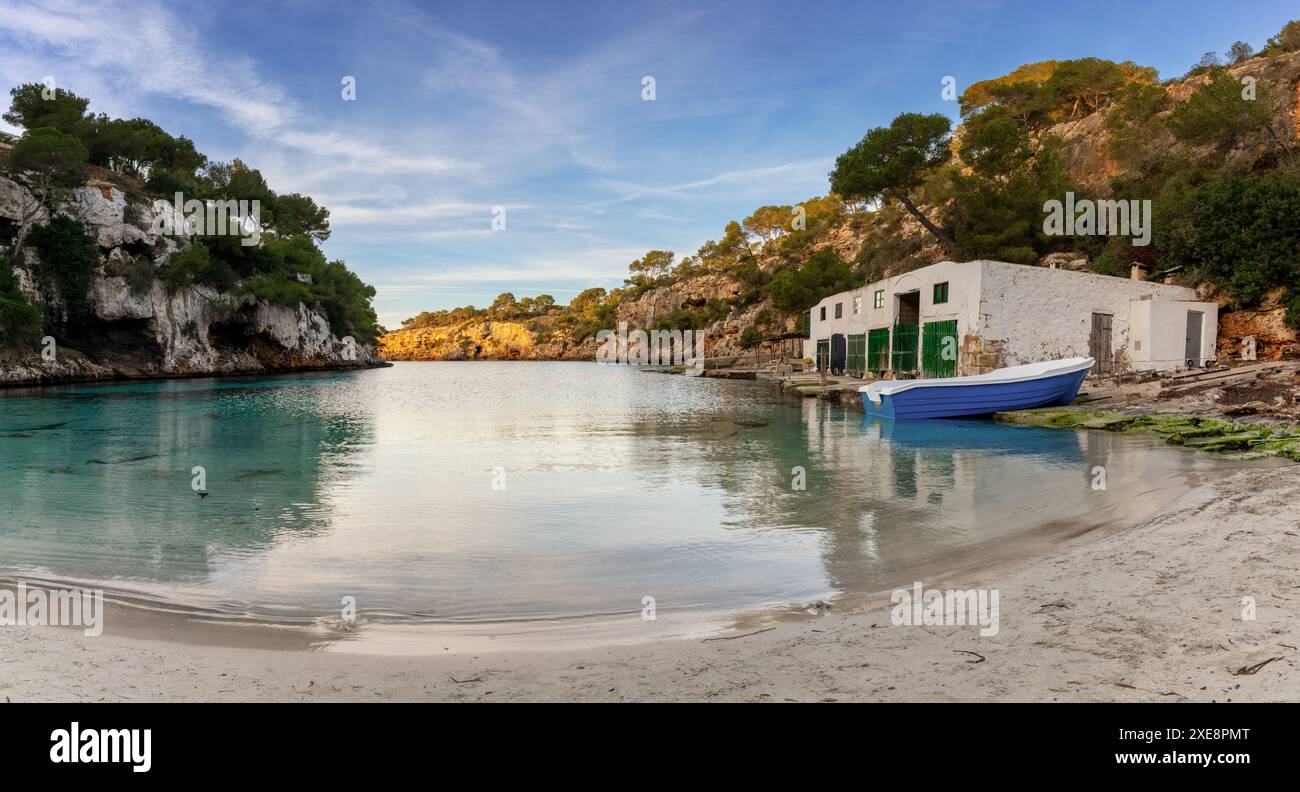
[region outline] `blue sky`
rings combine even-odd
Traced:
[[[628,262],[654,247],[687,254],[757,206],[823,195],[833,158],[871,129],[908,110],[956,114],[956,105],[941,98],[941,81],[949,74],[963,87],[1039,59],[1095,56],[1154,65],[1164,77],[1181,74],[1207,50],[1222,52],[1237,38],[1258,47],[1299,11],[1292,2],[1066,2],[661,2],[314,2],[76,2],[0,0],[0,85],[55,79],[57,85],[91,98],[91,108],[117,117],[149,117],[219,161],[239,157],[262,170],[276,191],[309,193],[332,210],[334,232],[325,249],[377,286],[380,321],[391,327],[420,310],[486,304],[500,291],[552,294],[562,303],[587,286],[620,286]],[[356,102],[340,96],[345,75],[356,79]],[[505,231],[492,231],[492,210],[505,206]],[[642,100],[644,76],[655,78],[655,101]]]

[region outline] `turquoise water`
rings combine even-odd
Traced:
[[[644,597],[653,597],[661,620],[807,601],[908,585],[920,573],[1000,557],[1024,540],[1144,517],[1198,477],[1214,476],[1223,463],[1142,437],[1005,427],[983,422],[882,423],[812,400],[785,400],[762,383],[689,379],[591,363],[408,363],[381,370],[267,377],[172,381],[0,391],[0,576],[99,582],[150,601],[238,618],[309,620],[336,614],[348,595],[368,621],[482,623],[598,617],[641,619]],[[195,465],[206,469],[206,498],[192,489]],[[1093,489],[1096,466],[1106,467],[1107,490]],[[794,486],[798,467],[804,468],[805,490]]]

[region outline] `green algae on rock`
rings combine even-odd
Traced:
[[[1137,415],[1114,411],[1065,407],[1049,407],[998,413],[993,418],[1001,422],[1019,425],[1054,428],[1094,429],[1131,433],[1150,433],[1163,437],[1168,443],[1206,451],[1231,453],[1239,457],[1281,456],[1300,461],[1300,428],[1236,423],[1217,419],[1174,414],[1156,415]]]

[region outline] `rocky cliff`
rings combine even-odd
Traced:
[[[478,359],[595,360],[597,345],[593,336],[576,343],[567,327],[554,321],[554,316],[524,321],[499,321],[477,320],[442,326],[396,330],[380,337],[378,351],[385,360],[471,360]],[[680,311],[707,312],[707,307],[739,298],[745,290],[745,283],[728,273],[712,273],[677,279],[643,291],[625,293],[608,330],[617,330],[617,323],[626,323],[629,329],[652,330],[658,321]],[[729,357],[746,353],[740,339],[745,329],[754,325],[765,337],[794,330],[796,317],[783,315],[772,307],[770,297],[764,296],[749,304],[729,310],[697,332],[701,333],[707,356]],[[852,259],[870,237],[881,231],[848,218],[808,247],[805,256],[829,246],[846,259]],[[774,248],[758,252],[756,259],[759,268],[770,273],[783,263],[782,256]],[[906,233],[917,237],[916,249],[929,250],[934,247],[922,238],[920,225],[910,221],[901,221]]]
[[[88,295],[91,312],[89,323],[70,338],[17,339],[0,336],[0,383],[9,384],[106,379],[272,372],[304,369],[384,366],[372,346],[336,338],[325,315],[303,304],[291,307],[260,302],[247,295],[225,293],[202,285],[170,291],[158,277],[172,254],[187,246],[186,238],[154,233],[159,213],[175,211],[168,204],[129,199],[119,186],[97,178],[62,195],[55,206],[44,205],[20,175],[0,176],[0,248],[12,248],[22,226],[46,225],[52,215],[64,214],[81,221],[98,246],[99,260]],[[59,310],[58,297],[43,294],[33,269],[40,262],[37,250],[28,244],[14,270],[21,290],[28,298]]]
[[[552,333],[533,329],[528,322],[480,320],[435,327],[427,327],[398,331],[382,336],[379,340],[378,352],[384,359],[410,361],[453,360],[594,360],[597,346],[593,337],[580,342],[573,341],[567,333]]]
[[[1046,131],[1064,140],[1063,162],[1076,186],[1094,195],[1109,196],[1112,178],[1133,175],[1141,166],[1141,162],[1123,162],[1116,158],[1113,144],[1114,134],[1107,126],[1107,119],[1112,109],[1108,107],[1078,119],[1053,126]],[[1274,133],[1285,139],[1296,140],[1300,127],[1300,51],[1264,57],[1256,57],[1226,68],[1227,74],[1239,82],[1251,77],[1267,94]],[[1261,145],[1268,142],[1266,134],[1261,132],[1244,137],[1228,155],[1228,165],[1238,164],[1247,167],[1253,162]],[[1175,105],[1186,100],[1210,80],[1207,74],[1197,74],[1162,86]],[[1167,129],[1151,126],[1152,137],[1143,140],[1143,144],[1148,156],[1168,155],[1177,148],[1177,141]],[[1167,109],[1157,115],[1167,118],[1172,111]]]
[[[1228,295],[1220,290],[1201,286],[1201,298],[1219,302],[1221,308],[1218,347],[1221,360],[1239,356],[1242,337],[1253,336],[1256,340],[1259,359],[1274,360],[1300,353],[1300,333],[1285,324],[1286,307],[1280,301],[1280,289],[1274,289],[1259,306],[1231,311]],[[1131,176],[1140,172],[1141,162],[1122,162],[1115,158],[1113,134],[1106,124],[1108,111],[1104,110],[1071,122],[1057,125],[1048,131],[1064,140],[1063,161],[1075,184],[1097,195],[1110,195],[1110,178]],[[1252,78],[1267,91],[1272,133],[1284,140],[1300,143],[1300,51],[1255,58],[1227,67],[1227,73],[1240,82]],[[1263,132],[1244,137],[1227,155],[1228,165],[1235,167],[1249,167],[1269,138]],[[1210,78],[1202,74],[1166,84],[1165,91],[1175,103],[1185,101]],[[1154,127],[1156,136],[1143,142],[1149,155],[1167,155],[1176,150],[1177,142],[1166,129]]]

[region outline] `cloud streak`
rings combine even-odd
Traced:
[[[225,121],[259,143],[282,146],[332,162],[332,172],[361,171],[369,173],[444,173],[475,170],[476,165],[442,156],[418,156],[370,141],[354,133],[316,131],[298,103],[292,100],[284,88],[260,76],[256,62],[248,56],[211,50],[199,33],[160,3],[110,2],[100,4],[48,0],[42,4],[16,3],[0,17],[0,30],[20,45],[57,54],[77,77],[88,71],[108,75],[114,88],[138,97],[154,95],[214,109]],[[60,79],[61,88],[82,81]]]
[[[629,202],[648,197],[677,198],[718,188],[760,189],[768,195],[825,184],[827,173],[834,164],[833,157],[821,157],[784,163],[778,165],[728,171],[705,178],[668,186],[656,187],[611,180],[598,181],[595,186],[606,191],[623,193],[618,197],[595,205],[606,205]]]

